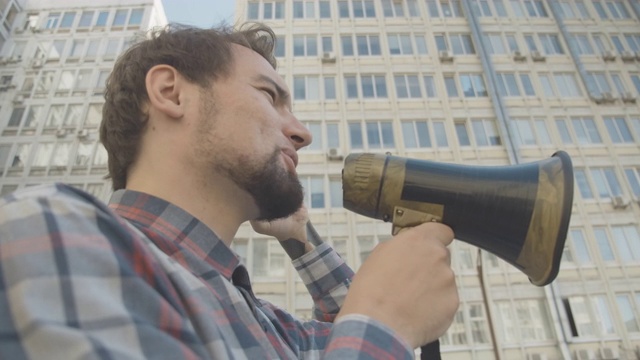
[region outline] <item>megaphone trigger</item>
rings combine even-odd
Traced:
[[[395,237],[402,229],[413,227],[427,222],[442,222],[442,217],[404,207],[396,206],[393,212],[392,229],[392,233]]]

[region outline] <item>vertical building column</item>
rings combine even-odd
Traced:
[[[491,61],[491,55],[487,52],[481,27],[476,15],[472,10],[471,0],[461,0],[471,31],[472,38],[475,44],[487,82],[488,94],[492,102],[497,119],[497,124],[510,160],[510,164],[520,164],[520,159],[517,150],[517,144],[513,143],[515,139],[512,135],[507,108],[504,106],[504,102],[502,96],[497,90],[497,77]]]

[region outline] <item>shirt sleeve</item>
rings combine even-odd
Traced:
[[[26,191],[0,199],[0,358],[13,359],[29,358],[34,359],[116,358],[139,359],[163,357],[186,359],[207,358],[206,353],[190,327],[167,278],[154,262],[141,240],[131,233],[109,209],[89,195],[63,185],[58,185]]]
[[[338,313],[346,295],[354,273],[340,256],[326,243],[323,243],[318,245],[311,251],[292,262],[294,266],[308,290],[313,300],[314,304],[313,308],[314,318],[321,321],[332,322]]]

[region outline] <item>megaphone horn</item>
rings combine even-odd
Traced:
[[[405,158],[381,154],[351,154],[346,158],[343,173],[343,189],[344,207],[361,215],[392,222],[394,235],[400,228],[415,226],[427,221],[438,221],[450,226],[458,239],[474,245],[496,255],[524,272],[533,284],[543,286],[554,280],[557,274],[570,220],[573,198],[573,171],[570,157],[565,151],[558,151],[550,158],[537,162],[508,166],[482,166],[460,165]]]

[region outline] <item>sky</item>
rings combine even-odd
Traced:
[[[169,22],[176,22],[195,26],[203,28],[208,28],[214,25],[217,25],[223,21],[230,25],[234,23],[235,0],[162,0],[166,15]]]

